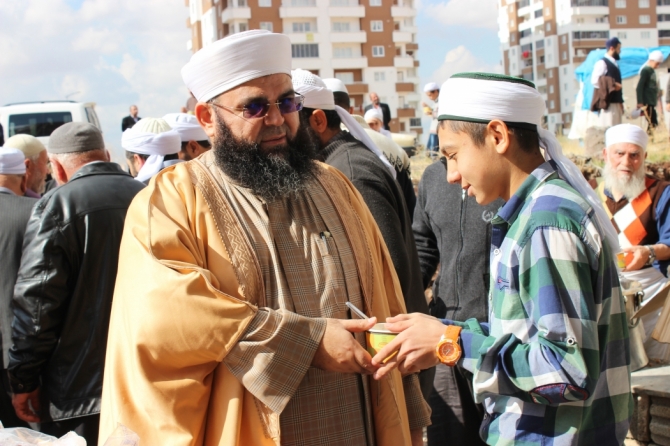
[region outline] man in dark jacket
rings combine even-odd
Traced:
[[[293,76],[294,89],[305,96],[305,107],[300,111],[302,123],[318,142],[320,149],[319,158],[327,164],[340,170],[353,184],[362,196],[377,224],[391,256],[402,290],[408,314],[414,312],[428,313],[415,241],[412,232],[411,219],[400,187],[388,168],[377,155],[348,132],[341,130],[341,119],[334,107],[333,95],[316,75],[313,82],[318,82],[323,87],[313,99],[310,89],[296,83],[296,75]],[[434,369],[430,369],[427,373],[423,373],[420,379],[424,397],[428,397]],[[330,109],[317,109],[308,107],[321,101],[321,107]]]
[[[468,197],[460,186],[448,183],[444,157],[426,169],[420,182],[413,224],[413,231],[417,246],[424,286],[427,287],[440,264],[440,272],[433,286],[433,299],[429,307],[431,316],[456,320],[477,319],[482,322],[488,321],[487,297],[489,284],[490,221],[502,204],[502,199],[485,206],[478,205],[474,197]],[[450,444],[467,445],[484,445],[478,434],[483,417],[483,408],[474,402],[471,385],[464,369],[456,367],[437,367],[434,383],[434,390],[429,400],[432,411],[431,424],[428,428],[428,446],[444,445],[447,438]]]
[[[12,320],[11,303],[15,283],[21,259],[23,238],[28,220],[33,206],[38,200],[24,196],[27,186],[26,166],[24,154],[17,148],[0,148],[0,216],[0,251],[3,257],[2,266],[0,270],[0,339],[2,343],[2,363],[0,382],[0,420],[4,427],[28,427],[28,425],[16,416],[9,393],[10,391],[6,376],[6,369],[8,362],[7,353],[11,344],[11,324]]]
[[[136,105],[132,105],[129,110],[130,114],[122,119],[122,131],[133,127],[138,121],[142,119],[138,115],[138,108]]]
[[[89,445],[97,444],[100,405],[107,334],[121,238],[126,211],[133,197],[145,186],[127,174],[117,165],[110,162],[100,131],[89,123],[72,122],[61,126],[51,134],[48,149],[54,175],[60,186],[48,193],[36,203],[27,226],[22,258],[14,293],[14,318],[8,371],[11,387],[14,393],[13,404],[18,416],[28,422],[41,422],[42,432],[59,437],[72,430],[84,437]]]

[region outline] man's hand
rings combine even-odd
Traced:
[[[350,320],[328,319],[325,333],[312,361],[312,366],[324,370],[342,373],[372,374],[376,368],[372,366],[371,356],[356,340],[351,333],[367,331],[375,325],[377,321],[375,317],[364,320]]]
[[[643,104],[637,104],[637,109],[640,109],[645,108],[647,107]]]
[[[614,86],[614,90],[617,91],[623,90],[622,89],[622,84],[617,82],[615,82]]]
[[[445,325],[439,320],[431,316],[419,313],[397,315],[386,320],[386,328],[391,331],[399,333],[396,338],[379,351],[372,361],[373,365],[380,368],[374,373],[374,379],[381,379],[396,367],[404,375],[414,373],[434,366],[439,363],[435,350],[440,338],[445,331]],[[382,362],[395,351],[399,352],[385,363]]]
[[[38,388],[29,393],[12,394],[12,404],[17,416],[22,420],[35,423],[40,422],[39,411],[40,413],[40,402],[39,404],[40,389]]]
[[[631,246],[633,247],[623,248],[622,252],[626,253],[626,260],[631,259],[627,264],[624,271],[636,271],[641,269],[645,265],[648,260],[650,255],[650,251],[648,247],[644,246]]]
[[[423,438],[423,429],[415,429],[410,432],[411,436],[411,438],[412,446],[422,446],[424,445]]]

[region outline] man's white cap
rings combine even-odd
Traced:
[[[11,137],[5,141],[5,146],[18,149],[23,152],[24,156],[27,158],[37,155],[43,151],[47,150],[40,140],[31,135],[25,134],[18,134]]]
[[[605,134],[605,143],[608,148],[613,145],[619,143],[631,143],[640,147],[645,151],[648,141],[648,137],[645,131],[644,131],[638,126],[631,124],[619,124],[608,129]]]
[[[648,60],[653,61],[660,63],[664,62],[664,58],[663,53],[659,50],[655,50],[651,52],[650,51],[648,58]]]
[[[168,123],[171,128],[177,132],[180,136],[182,143],[190,141],[202,141],[209,140],[208,136],[200,125],[196,117],[193,115],[185,113],[171,113],[166,115],[162,118]]]
[[[323,81],[326,86],[330,91],[335,92],[343,92],[348,94],[348,90],[347,90],[346,86],[342,80],[335,78],[325,78],[327,79],[323,79]]]
[[[288,36],[263,30],[252,30],[231,35],[217,41],[203,48],[194,54],[186,65],[181,70],[182,77],[187,87],[198,101],[205,102],[225,92],[254,79],[280,73],[290,75],[291,69],[291,42]]]
[[[25,160],[25,155],[21,150],[5,146],[6,147],[0,147],[0,175],[24,175],[26,171]]]
[[[440,88],[438,84],[434,82],[428,82],[424,87],[424,91],[425,93],[437,90],[441,89]]]
[[[157,118],[143,118],[134,126],[123,132],[122,137],[122,148],[128,151],[149,156],[137,175],[136,179],[143,182],[149,179],[158,173],[162,169],[165,156],[178,153],[181,149],[181,139],[178,133],[170,127],[168,123],[163,119]]]
[[[370,122],[372,120],[377,120],[383,123],[383,116],[382,111],[373,107],[373,108],[370,109],[365,113],[364,118],[366,122]]]

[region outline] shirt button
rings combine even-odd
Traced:
[[[573,337],[568,337],[566,341],[566,342],[568,346],[572,346],[576,344],[576,339]]]
[[[493,253],[497,256],[498,255],[501,253],[500,249],[495,249]]]

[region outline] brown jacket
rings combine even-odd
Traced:
[[[601,110],[606,110],[609,106],[608,100],[609,94],[615,90],[615,81],[612,77],[606,76],[601,76],[598,81],[599,88],[595,89],[593,95],[590,110],[594,112],[598,112]]]

